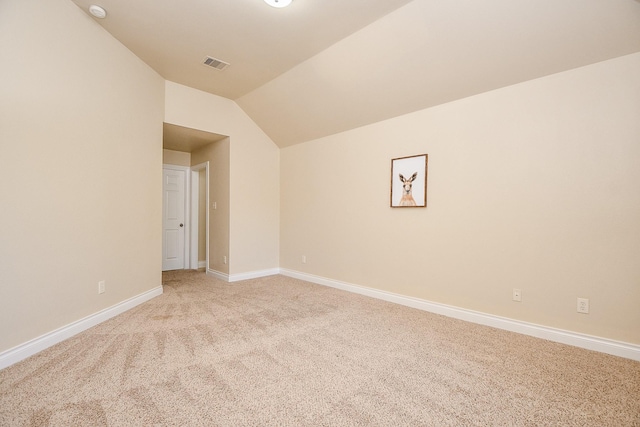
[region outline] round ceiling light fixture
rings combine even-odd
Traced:
[[[292,0],[264,0],[267,4],[273,7],[279,8],[283,8],[291,4]]]
[[[105,9],[97,5],[91,5],[89,8],[89,12],[95,17],[99,19],[101,19],[105,18],[107,14]]]

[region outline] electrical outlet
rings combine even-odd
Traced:
[[[105,281],[99,281],[98,286],[98,293],[101,294],[105,292],[106,290],[106,285]]]
[[[217,202],[212,202],[212,209],[216,210],[217,208]]]
[[[521,290],[519,289],[514,288],[513,291],[513,301],[517,301],[520,302],[521,300]]]
[[[585,298],[577,298],[577,312],[585,314],[589,314],[589,299]]]
[[[223,264],[225,264],[226,266],[227,262],[227,256],[223,256]]]
[[[301,262],[304,264],[306,264],[307,260],[305,255],[302,255]]]

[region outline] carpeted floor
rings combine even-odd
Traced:
[[[0,372],[0,426],[505,426],[640,426],[640,363],[465,322],[281,276],[275,276],[229,284],[193,271],[176,271],[163,274],[165,294]]]

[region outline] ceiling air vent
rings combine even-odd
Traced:
[[[230,64],[215,58],[209,57],[208,56],[204,58],[203,64],[213,68],[221,71],[223,70],[230,65]]]

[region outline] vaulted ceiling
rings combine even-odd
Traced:
[[[640,1],[629,0],[296,0],[287,8],[272,8],[260,0],[72,0],[86,12],[90,4],[98,4],[107,10],[107,17],[97,22],[167,80],[234,100],[281,148],[528,80],[640,51]],[[223,72],[201,64],[207,56],[229,63]]]

